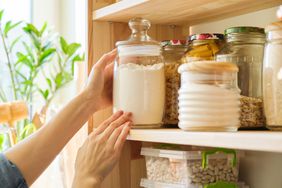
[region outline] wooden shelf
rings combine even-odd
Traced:
[[[282,132],[260,131],[249,131],[227,132],[186,132],[179,129],[132,129],[127,139],[132,141],[136,141],[155,142],[176,144],[187,145],[201,146],[212,147],[221,147],[237,149],[248,150],[262,151],[275,152],[282,153]]]
[[[281,0],[125,0],[118,2],[97,10],[93,12],[93,20],[107,21],[122,22],[128,22],[129,19],[133,17],[141,17],[149,19],[152,23],[157,24],[193,24],[207,22],[234,16],[280,5],[282,2]]]

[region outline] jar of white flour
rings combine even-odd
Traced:
[[[150,27],[150,21],[140,18],[135,18],[129,21],[129,26],[132,31],[130,38],[126,41],[117,42],[118,56],[115,63],[114,74],[114,79],[113,106],[114,111],[122,110],[133,113],[133,118],[134,128],[153,128],[161,126],[164,112],[165,98],[165,86],[164,63],[161,54],[161,44],[151,39],[147,34],[147,32]]]

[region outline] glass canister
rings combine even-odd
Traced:
[[[131,35],[127,41],[121,41],[116,43],[118,52],[118,56],[115,62],[114,73],[113,109],[115,111],[121,110],[133,113],[133,118],[134,128],[151,128],[160,127],[162,124],[165,102],[165,78],[163,58],[161,54],[161,47],[160,43],[153,40],[146,34],[150,27],[150,23],[148,20],[140,18],[134,18],[129,21],[129,26],[132,31]]]
[[[189,47],[187,52],[185,55],[185,62],[188,63],[193,61],[210,60],[214,60],[215,58],[215,54],[219,52],[224,45],[224,36],[223,34],[213,33],[204,33],[200,34],[196,34],[190,35],[188,39],[189,41]]]
[[[226,61],[234,63],[239,67],[238,80],[238,85],[241,91],[241,105],[240,128],[260,128],[265,126],[265,118],[263,112],[262,87],[262,69],[263,55],[265,40],[265,33],[263,28],[253,27],[233,27],[225,30],[226,40],[227,44],[222,50],[215,58],[219,61]]]
[[[272,130],[277,130],[282,131],[282,21],[276,22],[266,27],[267,37],[267,43],[265,49],[264,61],[263,72],[263,91],[264,107],[266,118],[266,123],[268,128]]]
[[[232,63],[209,61],[198,61],[181,65],[178,70],[181,75],[181,87],[179,91],[179,127],[184,130],[193,131],[237,131],[240,122],[239,121],[240,104],[239,100],[240,96],[240,91],[237,85],[237,75],[238,69],[236,65]]]
[[[165,107],[164,124],[167,125],[177,125],[178,123],[178,92],[180,85],[180,75],[179,75],[177,70],[181,63],[181,60],[187,49],[187,41],[185,40],[167,40],[162,42],[163,50],[163,55],[165,64],[165,68],[166,90],[166,98]]]

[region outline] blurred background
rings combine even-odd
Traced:
[[[52,30],[55,36],[60,35],[67,41],[70,43],[77,43],[81,45],[77,52],[79,54],[84,54],[86,47],[86,27],[87,23],[86,0],[0,0],[0,10],[4,10],[4,14],[2,20],[3,24],[9,21],[16,23],[22,21],[20,25],[14,29],[9,34],[9,38],[16,38],[21,31],[25,23],[31,23],[38,28],[42,28],[46,21],[48,30]],[[58,188],[71,187],[71,185],[74,169],[74,162],[77,150],[87,135],[87,129],[85,125],[84,128],[79,132],[75,136],[58,156],[52,164],[34,184],[31,188]],[[46,117],[45,121],[47,121],[68,101],[79,92],[84,85],[86,77],[86,65],[85,60],[80,59],[78,63],[75,62],[73,78],[56,92],[46,113]],[[2,43],[0,46],[0,70],[1,84],[5,89],[5,85],[10,83],[8,67],[2,65],[5,56]],[[44,105],[45,100],[38,94],[34,94],[32,107],[34,113]],[[44,77],[39,75],[36,83],[44,84]],[[20,51],[23,46],[21,45],[15,45],[14,51]],[[9,92],[6,91],[8,100],[13,96],[9,96]],[[52,75],[52,68],[49,74]]]

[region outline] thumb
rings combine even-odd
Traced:
[[[102,70],[104,70],[107,65],[112,62],[113,62],[116,57],[117,53],[117,50],[115,49],[110,52],[103,55],[98,61],[95,65],[95,67],[94,65],[95,69]]]

